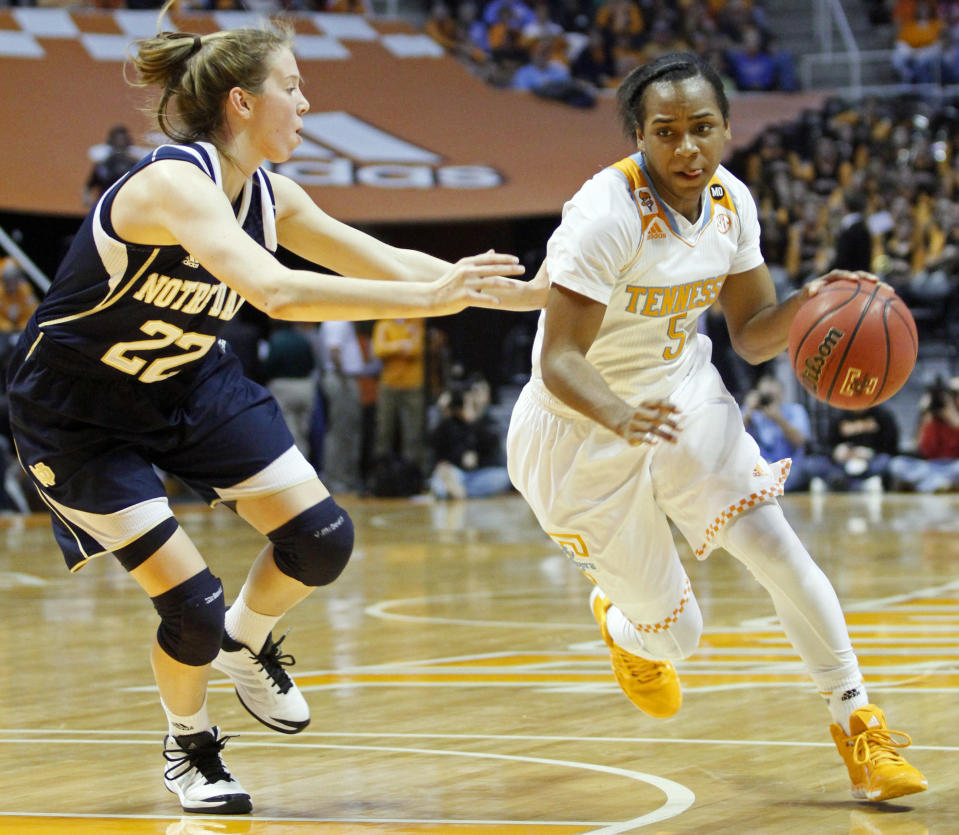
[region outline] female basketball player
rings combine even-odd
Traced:
[[[315,588],[334,581],[352,554],[353,526],[296,446],[270,393],[244,378],[237,360],[216,334],[246,300],[275,318],[303,321],[427,316],[453,313],[470,304],[516,309],[542,307],[547,287],[506,278],[522,272],[514,257],[490,252],[450,264],[418,252],[392,248],[325,215],[294,182],[260,168],[263,161],[284,162],[300,143],[299,131],[307,108],[288,32],[243,29],[204,35],[165,32],[138,42],[134,62],[141,83],[162,90],[156,115],[161,128],[176,143],[157,148],[105,194],[82,225],[49,291],[21,338],[10,375],[11,420],[20,458],[52,513],[54,532],[72,571],[94,556],[112,552],[151,598],[161,619],[151,659],[170,731],[165,743],[165,783],[189,812],[242,813],[251,810],[251,798],[225,768],[219,755],[226,741],[207,716],[206,693],[210,665],[232,677],[240,700],[253,716],[279,732],[296,733],[309,724],[309,708],[284,668],[293,662],[270,637],[277,620]],[[174,517],[154,467],[180,477],[211,502],[225,502],[270,541],[254,562],[245,584],[226,615],[222,586]],[[279,244],[342,275],[287,269],[273,255]]]
[[[777,502],[790,461],[765,462],[712,363],[709,340],[697,332],[698,317],[718,299],[736,351],[754,364],[772,358],[786,347],[789,325],[799,306],[827,281],[852,274],[838,272],[819,278],[780,304],[760,252],[757,213],[748,189],[719,164],[729,132],[727,99],[715,70],[691,55],[673,53],[634,70],[619,87],[618,104],[627,134],[638,142],[639,152],[592,177],[564,208],[562,222],[548,243],[546,266],[551,286],[533,350],[533,374],[514,408],[508,436],[508,464],[512,480],[530,504],[542,527],[595,583],[590,604],[610,650],[616,678],[632,702],[651,716],[668,717],[680,709],[681,689],[673,662],[695,651],[702,631],[702,616],[673,541],[668,520],[674,521],[700,560],[720,545],[744,563],[770,593],[783,626],[826,700],[833,717],[832,734],[851,775],[854,796],[878,801],[925,789],[925,778],[898,754],[880,709],[870,705],[835,592],[788,524]]]

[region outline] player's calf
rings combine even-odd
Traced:
[[[225,631],[221,649],[213,662],[213,667],[231,677],[241,704],[260,722],[276,731],[292,734],[303,730],[310,722],[309,707],[286,669],[295,663],[294,656],[280,652],[281,639],[275,642],[270,633],[261,647],[252,647],[238,641]],[[352,552],[354,533],[352,521],[346,512],[330,497],[295,517],[269,534],[274,547],[273,559],[280,571],[307,586],[323,586],[335,580],[345,567]]]

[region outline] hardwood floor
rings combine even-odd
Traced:
[[[254,813],[240,818],[184,816],[161,780],[164,725],[146,652],[157,624],[151,604],[111,559],[98,559],[74,576],[66,571],[44,516],[0,519],[0,600],[4,627],[0,653],[0,833],[129,835],[447,833],[454,835],[605,835],[643,830],[652,833],[829,833],[904,835],[959,832],[959,663],[959,496],[886,495],[788,496],[783,502],[786,513],[839,592],[872,699],[884,708],[891,726],[913,735],[908,756],[929,778],[930,791],[887,804],[860,804],[850,798],[847,776],[829,737],[827,711],[777,624],[768,596],[738,563],[719,550],[701,564],[682,551],[706,620],[706,632],[698,653],[679,665],[685,703],[677,717],[655,721],[636,711],[619,690],[586,602],[588,585],[537,526],[519,496],[447,504],[341,498],[357,524],[355,559],[340,579],[293,610],[279,626],[292,629],[283,646],[296,656],[295,676],[313,709],[312,725],[296,737],[273,734],[249,717],[219,673],[211,681],[210,713],[231,739],[224,759],[254,799]],[[262,540],[227,511],[182,504],[177,515],[233,598]]]

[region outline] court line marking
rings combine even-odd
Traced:
[[[301,731],[296,738],[399,739],[421,740],[432,739],[446,739],[458,741],[496,741],[606,743],[663,745],[668,744],[693,745],[760,746],[779,747],[834,748],[834,743],[813,741],[621,736],[580,736],[537,734],[469,734],[445,733],[318,731]],[[53,737],[66,735],[104,736],[119,735],[120,739],[103,740],[103,744],[153,744],[156,738],[165,732],[161,729],[154,730],[54,729],[33,728],[27,729],[0,728],[1,735],[36,735],[43,734]],[[269,731],[242,731],[233,736],[232,746],[255,745],[261,747],[295,746],[308,744],[295,741],[280,741]],[[910,749],[943,752],[959,751],[959,746],[911,744]],[[30,738],[31,742],[95,744],[100,740],[81,739],[73,740]],[[272,740],[272,743],[244,742],[243,737],[262,737]],[[21,744],[23,739],[5,739],[0,736],[0,744]],[[130,736],[150,736],[149,740],[129,740]],[[397,748],[402,751],[416,749]]]
[[[542,629],[595,629],[595,623],[522,622],[480,619],[446,618],[427,615],[412,615],[402,614],[389,610],[396,607],[432,603],[453,603],[466,599],[481,597],[496,599],[522,598],[527,599],[541,599],[553,596],[542,591],[502,591],[489,590],[481,592],[463,592],[407,598],[389,599],[368,605],[364,609],[365,613],[378,619],[405,622],[507,628]],[[884,597],[843,603],[843,610],[847,613],[883,609],[920,598],[933,598],[959,590],[959,580]],[[712,627],[705,629],[703,634],[730,632],[746,632],[764,628],[782,630],[776,614],[743,620],[737,625]],[[918,631],[926,627],[922,625],[896,625],[896,631]],[[859,630],[874,631],[878,626],[849,625],[852,634]],[[935,631],[935,624],[927,625]],[[757,584],[758,592],[763,591]]]
[[[460,757],[520,762],[585,770],[621,777],[650,785],[664,793],[667,799],[659,808],[626,821],[607,823],[547,822],[551,825],[584,825],[597,828],[587,835],[613,835],[679,816],[695,802],[695,794],[684,785],[657,775],[587,762],[485,752],[458,751],[430,748],[412,748],[396,746],[357,745],[299,742],[244,742],[236,740],[234,747],[327,750],[362,751]],[[62,738],[48,739],[31,737],[31,743],[72,744],[92,744],[90,739],[71,740]],[[104,740],[103,744],[155,745],[155,740]],[[538,820],[512,822],[524,825],[543,825]],[[34,816],[28,812],[4,812],[5,815]],[[362,818],[357,820],[376,823],[382,822],[374,818]],[[484,823],[504,825],[505,821],[490,820]],[[0,743],[23,741],[0,739]],[[276,820],[301,820],[297,818],[279,818]],[[324,818],[302,820],[325,821]],[[445,821],[449,823],[469,823],[457,821]]]

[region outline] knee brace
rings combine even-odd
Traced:
[[[225,606],[222,583],[207,568],[177,586],[151,599],[161,619],[157,634],[159,645],[173,659],[188,666],[203,666],[215,658],[221,646],[224,628]]]
[[[334,581],[344,569],[351,555],[354,541],[354,528],[349,515],[337,505],[331,496],[301,513],[267,535],[274,546],[273,561],[283,573],[308,586],[316,587],[326,585]]]

